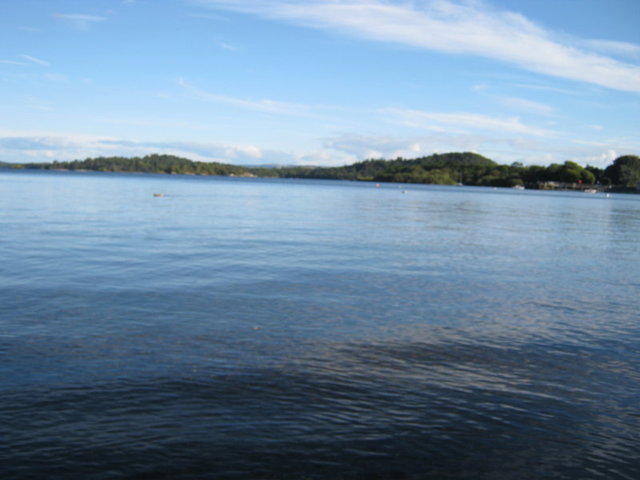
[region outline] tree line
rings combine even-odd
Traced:
[[[236,175],[244,175],[248,173],[246,168],[232,165],[214,162],[199,162],[171,155],[152,154],[142,157],[118,157],[120,156],[88,158],[84,160],[64,161],[55,161],[51,163],[30,163],[12,166],[30,169],[66,170],[79,171],[83,170],[109,172],[130,172],[176,174],[211,175],[227,176]]]
[[[111,172],[136,172],[177,174],[327,179],[381,182],[388,182],[505,187],[548,188],[583,188],[594,185],[634,189],[640,184],[640,157],[633,155],[621,156],[605,169],[591,166],[584,167],[572,161],[544,166],[533,165],[528,166],[518,163],[504,166],[475,152],[437,154],[413,159],[397,158],[393,160],[371,159],[340,167],[291,166],[287,167],[246,167],[213,162],[199,162],[171,155],[154,154],[141,157],[101,157],[70,161],[48,163],[6,164],[17,168],[106,171]]]
[[[474,153],[456,153],[436,154],[409,160],[401,158],[393,160],[367,160],[343,167],[288,167],[255,172],[261,175],[274,174],[281,177],[318,178],[383,182],[416,183],[505,187],[525,186],[529,188],[551,188],[559,186],[565,188],[592,185],[631,187],[635,188],[640,182],[640,157],[631,155],[620,157],[605,169],[591,166],[583,167],[572,161],[544,166],[525,166],[520,163],[501,165],[490,159]]]

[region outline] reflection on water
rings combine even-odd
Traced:
[[[154,479],[248,478],[269,479],[441,479],[636,478],[640,467],[640,415],[640,326],[637,322],[640,252],[634,245],[640,231],[640,200],[635,197],[411,186],[403,195],[397,186],[345,183],[120,175],[0,172],[0,248],[8,254],[0,265],[0,465],[1,478]]]

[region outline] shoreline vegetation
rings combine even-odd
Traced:
[[[398,158],[394,160],[371,159],[340,167],[292,166],[248,167],[212,162],[195,161],[171,155],[155,154],[139,157],[101,157],[61,162],[16,164],[0,162],[0,167],[26,169],[175,174],[283,178],[324,179],[378,182],[499,187],[551,190],[575,190],[593,193],[606,191],[640,193],[640,157],[635,155],[621,156],[605,169],[591,166],[583,167],[572,161],[544,166],[533,165],[528,166],[518,163],[504,166],[475,152],[437,154],[413,159]]]

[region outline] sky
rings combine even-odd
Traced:
[[[436,153],[474,151],[502,164],[546,165],[570,160],[586,165],[605,167],[622,154],[640,154],[640,0],[60,0],[0,0],[0,162],[49,162],[101,156],[139,156],[155,153],[173,154],[194,160],[249,165],[344,165],[370,158],[413,158]]]

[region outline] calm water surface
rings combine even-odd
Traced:
[[[640,196],[538,192],[452,187],[381,185],[359,183],[0,170],[0,479],[638,479],[640,473]]]

